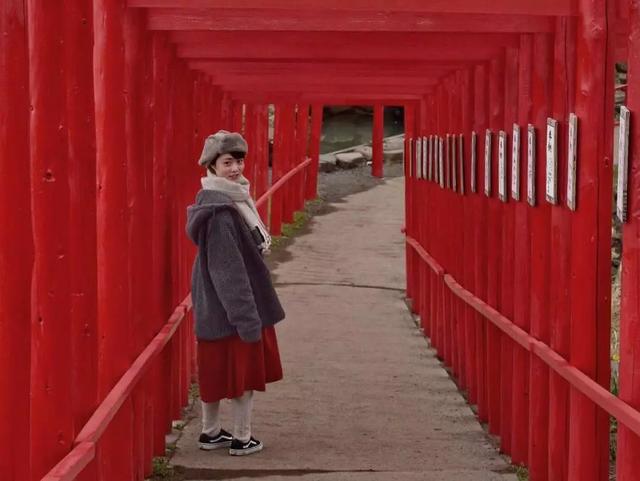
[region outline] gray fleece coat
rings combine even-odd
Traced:
[[[262,328],[279,322],[285,315],[271,281],[271,276],[254,239],[245,223],[229,197],[217,191],[201,190],[196,197],[196,203],[187,208],[187,234],[198,247],[198,252],[193,265],[192,278],[192,294],[196,337],[201,340],[214,340],[238,334],[244,342],[255,342],[261,339]]]

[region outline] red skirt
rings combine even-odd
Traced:
[[[283,375],[275,330],[273,326],[263,328],[261,341],[254,343],[245,343],[237,335],[212,341],[198,340],[198,364],[200,396],[204,402],[214,402],[225,398],[230,399],[240,397],[247,390],[265,391],[265,384],[282,379]]]

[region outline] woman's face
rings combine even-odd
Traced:
[[[222,177],[235,182],[239,180],[244,168],[244,158],[238,159],[234,158],[231,154],[223,154],[217,158],[213,166],[215,173],[218,177]]]

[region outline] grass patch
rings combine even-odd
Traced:
[[[522,466],[516,466],[516,473],[518,480],[519,481],[528,481],[529,479],[529,475],[528,470],[526,467]]]
[[[156,480],[166,479],[174,476],[175,472],[173,467],[170,463],[168,457],[153,457],[152,467],[153,471],[152,472],[153,479]]]
[[[287,240],[298,234],[310,220],[312,216],[312,212],[318,208],[323,202],[321,199],[314,199],[314,200],[306,202],[304,210],[295,212],[293,221],[294,222],[282,225],[281,236],[272,236],[272,249],[276,249],[282,246],[285,242]]]

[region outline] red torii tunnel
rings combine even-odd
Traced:
[[[610,415],[618,420],[616,480],[637,480],[640,465],[640,129],[633,116],[640,108],[640,0],[433,0],[299,0],[3,0],[0,11],[0,170],[6,182],[0,193],[0,469],[4,480],[139,480],[150,473],[152,456],[165,454],[164,435],[185,404],[192,375],[193,339],[190,326],[189,271],[194,252],[183,234],[185,207],[193,197],[199,173],[195,163],[205,135],[220,128],[242,130],[253,148],[248,159],[249,175],[275,235],[316,192],[322,105],[374,105],[374,175],[382,176],[383,106],[405,107],[407,295],[432,343],[507,454],[529,468],[530,480],[601,481],[609,478]],[[627,63],[626,107],[620,114],[619,215],[624,219],[619,394],[610,394],[611,203],[613,179],[614,63]],[[268,181],[268,104],[276,106],[273,175]]]

